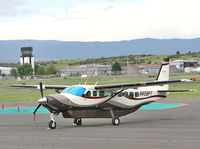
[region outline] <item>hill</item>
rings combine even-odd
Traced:
[[[36,60],[44,60],[67,59],[97,58],[104,57],[119,56],[132,55],[146,55],[150,54],[154,55],[167,54],[175,54],[177,50],[181,53],[187,53],[188,51],[195,52],[200,52],[200,38],[190,39],[161,39],[143,38],[145,39],[140,39],[125,41],[103,42],[80,42],[76,41],[72,42],[68,41],[44,40],[0,40],[0,52],[1,50],[0,58],[0,62],[18,62],[21,54],[20,47],[27,46],[32,46],[34,50],[34,55]]]
[[[198,53],[192,52],[194,53],[188,52],[190,53],[183,54],[165,55],[131,55],[125,56],[107,57],[95,58],[79,59],[75,59],[57,60],[41,61],[37,61],[36,64],[43,65],[45,66],[50,64],[54,65],[57,69],[61,68],[77,66],[81,65],[94,64],[96,63],[97,64],[109,65],[114,64],[112,63],[116,61],[119,62],[121,66],[126,66],[128,61],[129,64],[159,64],[162,62],[163,58],[170,58],[171,61],[176,60],[199,60],[200,58],[200,53]],[[12,64],[11,63],[6,66],[12,66]],[[0,65],[2,65],[1,63]]]

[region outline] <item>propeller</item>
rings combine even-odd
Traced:
[[[43,90],[42,81],[41,79],[39,83],[40,87],[40,90],[42,98],[43,98]]]
[[[42,99],[43,97],[43,91],[42,80],[41,79],[39,83],[41,95]],[[40,103],[34,111],[33,114],[35,114],[36,113],[38,109],[42,104]]]
[[[33,113],[34,115],[38,109],[41,105],[41,102],[37,107]]]

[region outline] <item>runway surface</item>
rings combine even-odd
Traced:
[[[49,119],[50,121],[49,114],[37,114],[36,121],[33,121],[33,114],[0,114],[0,148],[5,149],[63,149],[67,148],[72,149],[113,149],[111,148],[118,149],[146,149],[144,148],[153,149],[174,149],[172,148],[181,149],[200,149],[200,99],[166,99],[161,102],[164,103],[184,103],[188,106],[156,110],[140,110],[124,117],[120,117],[121,123],[119,126],[111,126],[111,119],[83,119],[83,126],[72,126],[73,119],[63,119],[61,114],[56,119],[57,125],[60,129],[56,130],[47,130]],[[37,103],[20,103],[20,105],[26,107],[27,105],[32,107],[37,105]],[[14,107],[19,103],[12,103],[6,105]]]

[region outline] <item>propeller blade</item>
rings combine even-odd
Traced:
[[[34,115],[38,109],[42,104],[39,104],[33,113]]]
[[[41,79],[39,84],[40,86],[40,90],[42,98],[43,98],[43,89],[42,82]]]

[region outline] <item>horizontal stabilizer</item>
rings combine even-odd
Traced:
[[[158,92],[193,92],[197,91],[192,89],[190,90],[158,90]]]

